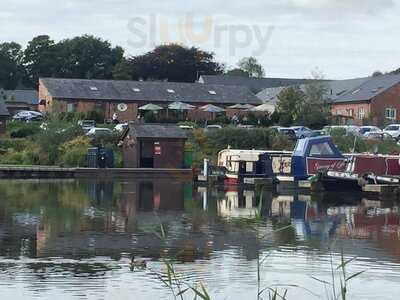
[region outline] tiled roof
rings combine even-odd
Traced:
[[[178,101],[186,103],[202,103],[225,104],[261,104],[260,100],[248,89],[242,86],[233,86],[213,85],[194,83],[161,82],[141,81],[94,80],[76,79],[68,79],[42,78],[40,81],[54,98],[79,100],[78,99],[128,101],[164,102],[169,103]]]
[[[38,100],[38,92],[35,90],[0,90],[0,98],[3,100],[9,101],[24,102],[33,105],[37,105],[39,101]]]
[[[181,139],[186,139],[187,137],[186,131],[175,125],[157,124],[140,124],[130,123],[129,128],[129,132],[134,136],[140,138],[158,138]]]
[[[256,78],[240,76],[228,75],[204,75],[200,77],[199,82],[207,84],[213,84],[235,86],[244,86],[250,89],[254,93],[258,93],[267,88],[281,87],[285,86],[298,85],[306,83],[310,80],[306,79],[302,79],[280,78]]]

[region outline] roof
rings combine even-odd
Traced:
[[[152,138],[183,139],[187,139],[186,131],[175,125],[163,124],[141,124],[129,123],[129,132],[133,135],[138,138]]]
[[[356,89],[361,85],[371,80],[371,77],[364,78],[360,78],[344,80],[326,81],[321,84],[324,84],[327,91],[326,97],[328,100],[335,101],[339,99],[348,93]],[[267,102],[275,104],[278,100],[278,95],[285,89],[289,86],[283,86],[281,87],[269,88],[265,89],[257,94],[257,97],[261,99],[263,102]],[[306,89],[306,83],[301,85],[296,85],[304,92]]]
[[[358,85],[353,87],[345,93],[333,100],[334,103],[352,102],[369,101],[383,92],[389,89],[400,82],[400,74],[389,74],[380,76],[372,77]]]
[[[0,90],[0,98],[5,100],[6,101],[24,102],[32,105],[36,105],[39,103],[38,98],[38,92],[35,90]]]
[[[233,104],[237,103],[260,104],[261,102],[250,90],[242,86],[228,86],[207,84],[193,83],[161,82],[141,81],[94,80],[75,79],[41,78],[40,81],[54,98],[64,99],[85,100],[83,99],[98,100],[133,101],[166,102],[169,103],[178,101],[182,102],[191,103]]]
[[[4,101],[1,98],[0,101],[0,116],[10,116],[9,112],[6,106]]]
[[[280,78],[258,78],[241,76],[229,75],[202,75],[199,80],[200,83],[207,84],[214,84],[230,86],[244,86],[250,89],[254,93],[258,93],[266,88],[281,87],[283,86],[298,85],[306,83],[310,80],[308,79],[302,79]]]

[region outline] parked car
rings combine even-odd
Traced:
[[[289,139],[292,140],[296,140],[297,138],[296,134],[294,130],[290,128],[275,126],[273,126],[269,128],[279,133],[288,136]]]
[[[212,131],[222,129],[222,126],[220,125],[208,125],[205,127],[205,131]]]
[[[246,129],[253,129],[256,127],[253,125],[246,125],[241,124],[237,125],[237,128]]]
[[[114,128],[115,131],[119,132],[123,132],[129,125],[128,123],[119,123],[121,124],[117,124]]]
[[[361,126],[359,129],[359,134],[363,136],[367,135],[366,134],[366,133],[373,132],[381,132],[383,131],[379,128],[375,126]]]
[[[323,129],[323,131],[330,135],[332,130],[341,129],[345,131],[346,133],[346,135],[352,134],[353,135],[359,135],[359,127],[354,125],[334,125],[330,126],[325,126]]]
[[[99,128],[93,127],[95,128],[91,128],[86,134],[88,136],[92,137],[105,136],[110,135],[114,132],[110,129],[108,128]]]
[[[193,130],[194,128],[194,126],[190,125],[179,125],[179,129],[180,128],[184,130]]]
[[[369,131],[371,132],[367,132],[364,134],[364,138],[368,140],[397,140],[390,135],[390,134],[382,132],[383,131]]]
[[[383,133],[386,133],[390,135],[397,140],[399,139],[400,135],[400,124],[390,124],[392,125],[388,125],[383,131]]]
[[[78,125],[80,125],[81,126],[83,131],[86,133],[90,131],[91,129],[96,127],[96,122],[93,120],[80,120],[82,121],[78,121]]]
[[[29,111],[23,110],[25,111],[20,111],[13,116],[13,120],[18,121],[29,122],[34,121],[38,121],[43,120],[43,116],[40,112],[34,111]]]
[[[310,136],[310,137],[314,137],[327,135],[327,133],[323,130],[313,130],[311,135]]]
[[[297,138],[300,139],[312,136],[313,132],[312,130],[307,127],[301,126],[291,126],[293,127],[289,127],[294,130]]]

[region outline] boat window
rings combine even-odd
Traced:
[[[334,154],[334,152],[328,142],[324,142],[324,143],[315,144],[311,146],[310,155],[311,156],[333,156]]]
[[[246,162],[246,172],[253,172],[253,162]]]

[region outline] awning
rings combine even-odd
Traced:
[[[237,104],[235,105],[230,106],[227,108],[234,109],[241,109],[245,110],[246,109],[250,109],[254,108],[254,106],[250,104]]]
[[[275,110],[275,105],[270,103],[264,103],[264,104],[251,108],[250,111],[257,112],[266,112],[273,113]]]

